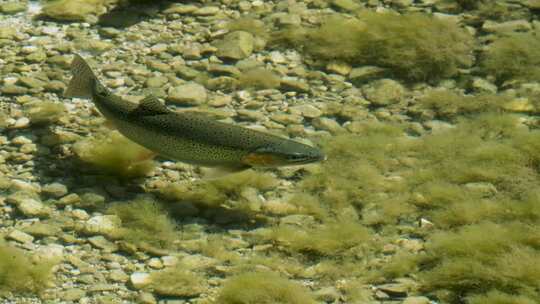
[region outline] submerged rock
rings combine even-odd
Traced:
[[[398,103],[403,99],[405,92],[405,88],[398,82],[394,80],[390,79],[381,79],[363,87],[362,90],[367,99],[373,104],[377,106],[386,106],[391,104]]]
[[[19,12],[25,11],[27,8],[27,4],[24,2],[15,1],[11,2],[8,2],[0,4],[0,12],[4,13],[5,14],[15,14]]]
[[[60,0],[58,1],[53,1],[48,3],[43,7],[41,12],[43,16],[56,20],[63,21],[70,21],[96,23],[97,21],[97,15],[104,13],[106,9],[104,5],[105,1],[101,0]]]
[[[228,34],[220,41],[216,43],[217,51],[217,56],[221,58],[237,60],[246,58],[252,54],[254,46],[254,38],[252,34],[244,31],[235,31]]]
[[[169,90],[167,100],[174,103],[188,105],[198,105],[206,101],[207,97],[207,93],[205,88],[201,85],[196,83],[188,83],[178,86],[174,87]]]

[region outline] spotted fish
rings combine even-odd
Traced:
[[[180,113],[172,111],[164,105],[154,96],[145,97],[139,104],[132,103],[112,94],[106,87],[102,85],[84,59],[76,54],[71,65],[71,69],[73,76],[65,93],[66,97],[91,98],[99,111],[125,136],[131,140],[167,158],[191,164],[209,167],[218,167],[222,170],[232,172],[254,167],[274,167],[305,164],[324,160],[325,156],[319,149],[302,143],[267,133],[243,127],[214,120],[200,114],[192,113]]]

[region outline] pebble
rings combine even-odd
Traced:
[[[487,93],[496,94],[498,90],[497,86],[494,84],[485,79],[479,77],[475,77],[472,82],[471,85],[472,89],[477,93]]]
[[[123,283],[128,281],[129,279],[129,277],[123,270],[119,269],[113,269],[115,270],[111,270],[109,274],[109,279],[113,281],[114,282],[121,282]]]
[[[326,69],[327,71],[341,75],[346,76],[347,74],[348,76],[352,69],[352,67],[348,64],[340,62],[334,62],[327,64]]]
[[[130,281],[129,281],[132,287],[136,289],[140,289],[150,284],[151,282],[151,277],[149,273],[143,272],[135,272],[130,275]]]
[[[405,92],[405,88],[398,82],[394,80],[390,79],[382,79],[373,82],[369,84],[362,87],[362,91],[367,99],[373,104],[379,106],[386,106],[391,104],[398,103],[403,99]]]
[[[220,10],[220,8],[219,7],[211,6],[206,6],[201,8],[200,8],[192,12],[193,15],[200,16],[211,16],[217,14]]]
[[[0,12],[4,13],[5,14],[14,14],[25,11],[28,5],[24,2],[14,1],[10,1],[12,2],[7,2],[0,4]]]
[[[28,89],[24,87],[16,85],[6,84],[7,85],[3,85],[0,89],[0,92],[7,95],[21,95],[26,94],[28,93]]]
[[[486,20],[483,24],[481,29],[489,33],[503,33],[512,32],[525,31],[523,32],[530,31],[532,28],[531,23],[525,20],[514,20],[500,23],[490,20]]]
[[[197,83],[191,82],[193,83],[187,83],[179,86],[173,87],[169,90],[168,94],[167,101],[178,104],[191,105],[197,105],[201,104],[207,100],[207,93],[205,88],[201,85]]]
[[[71,288],[73,289],[69,289],[63,292],[62,297],[63,300],[70,301],[77,301],[86,296],[86,292],[83,290],[79,288]]]
[[[306,83],[301,81],[289,79],[282,79],[280,84],[280,88],[285,91],[291,91],[296,92],[305,93],[309,92],[310,89],[309,84]]]
[[[100,215],[89,218],[85,223],[83,230],[86,233],[92,235],[96,235],[100,234],[107,235],[111,234],[117,231],[120,227],[121,221],[119,217],[115,215]]]
[[[47,184],[42,187],[42,193],[46,195],[48,195],[52,197],[59,198],[67,194],[68,190],[66,186],[62,184],[58,183],[50,183],[52,184]]]
[[[198,7],[194,5],[174,4],[162,12],[165,14],[189,14],[194,12],[199,9]]]
[[[391,284],[386,284],[378,286],[377,285],[377,289],[392,297],[402,297],[406,296],[408,291],[408,287],[404,284],[398,283],[389,283]]]
[[[401,303],[404,304],[430,304],[431,302],[429,299],[429,298],[422,296],[411,296],[413,297],[408,297]]]
[[[23,214],[28,217],[46,217],[50,215],[51,211],[50,207],[46,206],[41,202],[35,199],[29,198],[21,199],[18,203],[17,207],[19,211]]]
[[[185,265],[185,268],[188,269],[195,270],[200,269],[204,269],[214,265],[218,262],[217,260],[213,258],[207,257],[197,254],[193,255],[189,255],[185,257],[180,260],[181,265]]]
[[[299,124],[303,121],[303,117],[299,115],[291,114],[275,114],[270,117],[270,119],[274,121],[285,125],[292,124]]]
[[[313,118],[312,125],[317,129],[327,131],[333,134],[336,134],[344,132],[345,130],[339,123],[334,120],[330,118],[324,117],[319,117],[314,119]]]
[[[104,237],[100,235],[96,236],[95,236],[88,238],[89,243],[96,247],[96,248],[104,250],[104,252],[114,252],[118,250],[118,246],[115,244],[109,241]]]
[[[146,292],[141,292],[138,296],[137,301],[138,299],[138,303],[143,304],[155,304],[157,303],[156,299],[153,294]]]
[[[42,222],[37,222],[27,227],[24,227],[23,231],[35,237],[41,237],[54,236],[58,234],[62,231],[60,227],[56,225],[48,223]]]
[[[151,268],[156,269],[160,269],[164,267],[163,262],[158,258],[152,258],[148,260],[147,265]]]
[[[26,233],[19,230],[12,230],[11,232],[6,235],[7,239],[15,240],[16,241],[20,243],[31,243],[34,239],[34,237]]]
[[[21,117],[16,120],[13,126],[13,128],[24,128],[28,127],[30,123],[30,119],[26,117]]]
[[[148,78],[146,82],[146,86],[152,88],[156,88],[163,87],[164,85],[168,83],[168,78],[163,76],[156,76],[154,77]]]
[[[50,245],[41,246],[36,250],[33,256],[34,259],[38,261],[62,261],[64,258],[64,248],[62,245],[54,244],[48,244]]]
[[[235,31],[228,34],[221,40],[215,43],[217,50],[216,54],[219,58],[228,59],[238,60],[243,59],[248,57],[252,54],[254,47],[254,43],[255,43],[253,35],[250,33],[242,31]]]
[[[75,193],[72,193],[60,198],[59,203],[62,205],[73,205],[78,203],[82,200],[81,199],[79,195]]]
[[[162,256],[161,259],[163,263],[163,265],[167,267],[174,266],[177,264],[178,264],[179,260],[178,257],[174,256]]]
[[[302,104],[304,105],[300,105],[294,106],[289,108],[289,111],[291,114],[298,115],[308,118],[313,118],[320,117],[323,113],[321,110],[314,106],[309,104]]]

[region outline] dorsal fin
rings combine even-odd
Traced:
[[[164,105],[153,95],[149,95],[140,101],[138,107],[131,111],[129,115],[138,116],[157,115],[170,113],[170,110]]]

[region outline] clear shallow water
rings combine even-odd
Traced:
[[[537,41],[528,18],[535,17],[525,5],[502,17],[467,8],[466,12],[512,28],[505,20],[520,20],[531,27],[526,33],[510,35],[483,29],[478,22],[440,23],[424,17],[406,17],[409,25],[420,24],[435,31],[428,33],[400,25],[403,19],[365,13],[354,19],[347,9],[299,2],[286,6],[261,3],[230,5],[178,4],[156,8],[136,7],[146,14],[135,24],[117,29],[91,24],[31,20],[26,13],[1,18],[26,39],[2,41],[2,103],[10,106],[3,113],[0,186],[6,199],[1,210],[2,230],[11,247],[22,248],[27,254],[48,253],[57,266],[52,276],[40,280],[55,284],[30,290],[36,303],[78,297],[92,303],[108,298],[127,303],[142,296],[159,302],[169,297],[193,303],[256,303],[261,298],[290,303],[363,303],[386,300],[443,303],[536,303],[535,267],[538,255],[534,231],[538,224],[537,174],[537,81],[535,74],[495,63],[512,62],[513,47],[531,61],[535,58],[527,46]],[[217,180],[206,178],[205,170],[162,158],[140,161],[145,150],[104,127],[104,120],[88,100],[62,98],[72,52],[82,53],[112,91],[134,102],[152,92],[174,110],[198,110],[218,119],[312,142],[327,152],[328,161],[310,166],[251,171]],[[241,39],[227,37],[226,22],[245,32]],[[307,36],[286,30],[299,19],[304,24]],[[248,11],[257,17],[233,23],[240,11]],[[285,40],[276,46],[257,44],[272,37]],[[23,303],[23,289],[13,282],[17,302]],[[416,54],[409,45],[431,46],[425,53]],[[257,73],[279,79],[278,83],[255,77]],[[487,49],[480,57],[471,52],[480,45]],[[46,233],[36,231],[35,224],[47,224]],[[37,12],[38,2],[30,2],[28,11]],[[466,26],[477,29],[475,35],[464,34]],[[320,14],[343,12],[328,20]],[[498,44],[484,42],[489,34]],[[366,54],[366,40],[374,50]],[[30,262],[21,260],[20,272]],[[388,41],[398,42],[389,51]]]

